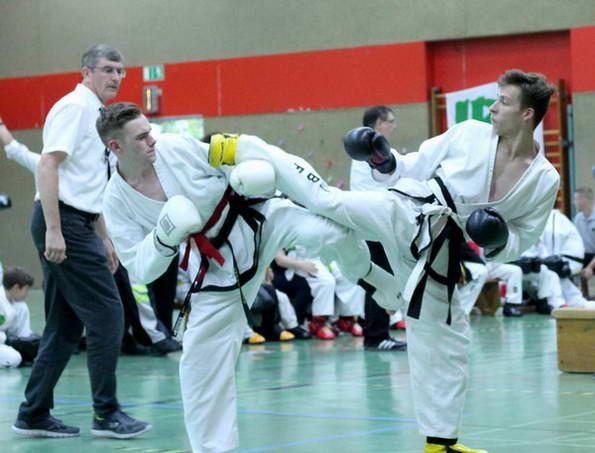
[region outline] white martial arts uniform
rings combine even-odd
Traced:
[[[262,281],[266,268],[280,249],[299,244],[327,259],[337,259],[351,271],[354,279],[365,276],[370,268],[369,252],[363,241],[357,241],[352,232],[324,218],[316,216],[287,200],[271,199],[251,206],[266,219],[261,225],[261,234],[256,234],[243,216],[237,218],[226,243],[219,250],[225,261],[223,267],[212,259],[201,290],[191,298],[191,310],[183,339],[183,353],[180,365],[180,377],[186,428],[194,453],[227,451],[238,446],[238,436],[235,379],[235,365],[241,346],[246,320],[236,283],[231,246],[242,278],[249,279],[241,288],[248,305],[252,304]],[[104,198],[104,212],[107,228],[121,261],[135,281],[148,283],[161,275],[173,258],[159,253],[154,244],[154,229],[164,203],[145,197],[127,184],[118,173],[110,179]],[[182,195],[192,201],[205,222],[210,218],[228,186],[227,174],[220,169],[211,167],[207,161],[208,146],[187,136],[161,134],[156,142],[157,157],[153,166],[166,196]],[[200,265],[200,256],[193,248],[188,268],[191,276],[195,276]],[[216,237],[230,211],[227,205],[220,219],[208,233],[207,238]]]
[[[523,273],[521,268],[515,264],[497,263],[487,263],[487,269],[488,273],[487,278],[500,280],[506,284],[506,290],[504,298],[504,302],[506,303],[518,305],[522,304],[522,289]]]
[[[312,254],[303,247],[296,246],[289,249],[287,256],[294,260],[307,261],[316,266],[317,272],[313,275],[303,271],[291,268],[287,268],[284,272],[287,281],[291,281],[296,274],[304,278],[309,287],[313,299],[311,308],[313,316],[321,316],[332,317],[335,311],[335,292],[336,284],[333,276],[321,259]]]
[[[328,268],[335,281],[335,314],[338,316],[349,317],[353,316],[364,317],[365,290],[345,277],[335,261],[329,264]]]
[[[30,315],[28,307],[24,301],[10,302],[4,289],[0,284],[0,367],[16,367],[21,363],[22,358],[19,352],[13,348],[5,344],[7,336],[22,337],[28,337],[33,334],[30,324]]]
[[[468,317],[475,305],[488,276],[487,266],[485,264],[477,262],[468,262],[466,261],[462,263],[469,271],[471,275],[471,280],[466,283],[466,284],[458,286],[459,297],[463,311]]]
[[[395,269],[394,284],[403,291],[403,299],[417,301],[414,290],[419,282],[426,281],[422,307],[410,302],[407,323],[408,353],[411,372],[412,392],[421,433],[428,437],[457,438],[463,410],[468,369],[468,326],[455,289],[449,310],[447,287],[430,278],[425,279],[423,271],[432,237],[437,238],[449,218],[463,227],[469,215],[478,208],[494,207],[507,222],[509,233],[507,245],[495,255],[488,254],[488,260],[507,262],[513,260],[539,238],[555,199],[559,184],[559,176],[553,167],[540,152],[519,180],[501,200],[489,201],[489,196],[499,138],[489,124],[471,120],[456,125],[443,134],[425,141],[418,152],[401,155],[392,150],[397,162],[395,173],[385,179],[392,188],[385,192],[346,192],[327,185],[305,160],[287,153],[252,136],[240,136],[236,152],[236,164],[251,159],[267,160],[275,167],[277,188],[309,209],[357,231],[364,239],[378,241],[383,244],[391,266]],[[443,246],[431,266],[439,274],[445,277],[448,266],[448,249]],[[455,212],[447,207],[448,199],[434,177],[440,177],[454,201]],[[422,251],[416,256],[412,256],[412,244]],[[412,200],[411,195],[425,198],[428,202]],[[416,314],[411,307],[421,310]],[[451,323],[446,322],[450,315]]]
[[[574,224],[563,214],[559,210],[553,209],[549,216],[543,232],[538,243],[530,250],[533,256],[537,256],[543,259],[554,255],[561,256],[563,260],[567,262],[573,275],[580,273],[585,251],[582,238]],[[587,302],[580,291],[569,277],[558,277],[562,297],[564,304],[575,307],[584,307]],[[545,272],[543,271],[539,274],[547,274],[547,277],[541,276],[542,280],[548,279],[552,280],[551,285],[556,286],[556,278],[551,275],[552,273],[556,275],[554,271]],[[552,304],[554,308],[560,305],[557,301]]]

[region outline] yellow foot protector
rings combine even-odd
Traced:
[[[235,165],[235,157],[238,138],[239,140],[239,134],[214,134],[211,138],[208,159],[211,166],[216,167],[222,165]]]
[[[426,443],[424,453],[489,453],[485,450],[475,449],[467,447],[459,443],[452,445],[448,446],[430,443]]]

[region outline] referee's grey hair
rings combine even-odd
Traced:
[[[580,187],[576,189],[576,194],[580,195],[585,199],[591,202],[593,202],[594,198],[593,190],[589,187]]]
[[[103,58],[113,62],[123,62],[124,58],[121,52],[116,49],[108,44],[95,44],[90,47],[87,50],[83,55],[81,59],[81,67],[85,67],[94,68],[97,64],[100,59]]]

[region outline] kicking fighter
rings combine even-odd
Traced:
[[[229,451],[239,446],[234,368],[241,347],[248,309],[254,300],[268,266],[280,249],[299,244],[329,260],[336,259],[352,279],[363,278],[375,287],[383,286],[382,279],[388,280],[390,275],[371,263],[366,244],[356,239],[352,231],[282,199],[247,199],[234,193],[228,184],[246,193],[274,190],[274,174],[270,166],[256,164],[261,172],[245,174],[241,165],[232,170],[211,167],[207,161],[208,145],[184,135],[161,134],[156,141],[151,135],[151,126],[135,104],[117,103],[101,109],[96,128],[105,145],[115,153],[118,161],[117,173],[110,179],[104,197],[104,213],[108,232],[120,260],[135,281],[148,283],[160,276],[177,256],[178,247],[190,234],[184,259],[192,276],[196,275],[192,288],[191,306],[183,339],[183,353],[180,364],[180,378],[186,429],[194,453]],[[380,304],[397,296],[391,287],[374,293]],[[248,163],[250,170],[255,163]]]
[[[473,120],[458,124],[443,134],[425,141],[418,152],[402,155],[391,149],[386,139],[368,127],[353,129],[344,138],[345,149],[353,159],[367,161],[375,180],[384,180],[389,191],[347,192],[328,186],[305,160],[289,154],[253,136],[214,136],[211,141],[209,160],[213,166],[241,164],[254,159],[265,160],[274,167],[278,189],[313,212],[327,217],[358,232],[364,239],[382,242],[395,274],[391,284],[402,293],[402,304],[407,304],[407,332],[412,394],[420,431],[426,438],[425,453],[487,453],[461,445],[458,440],[467,383],[469,346],[468,328],[456,288],[460,273],[459,246],[468,237],[484,248],[487,260],[506,262],[513,260],[539,239],[559,188],[559,175],[533,141],[533,131],[545,114],[554,88],[539,74],[509,70],[499,80],[499,96],[491,108],[491,125]],[[383,306],[394,311],[402,307],[394,300]]]

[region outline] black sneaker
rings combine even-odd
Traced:
[[[292,333],[295,337],[296,339],[300,339],[304,340],[313,338],[309,331],[300,326],[298,326],[292,329],[287,329],[288,332]]]
[[[507,303],[505,303],[503,307],[503,315],[506,317],[521,317],[523,316],[523,312],[519,305],[515,304]]]
[[[75,437],[80,435],[80,430],[78,427],[70,426],[63,424],[62,421],[57,419],[50,415],[49,417],[40,422],[30,423],[18,418],[12,427],[13,431],[19,435],[27,437],[43,437],[58,438]]]
[[[391,337],[389,337],[377,343],[364,343],[364,348],[367,350],[381,350],[386,351],[390,350],[397,351],[403,351],[407,349],[407,343],[405,342],[399,341]]]
[[[111,414],[102,417],[95,414],[93,418],[93,423],[91,432],[94,436],[101,437],[106,437],[122,439],[132,438],[140,435],[152,429],[152,425],[129,416],[124,412],[119,410]]]
[[[182,344],[174,339],[170,337],[168,337],[152,345],[151,348],[153,355],[161,356],[165,355],[169,353],[180,351],[182,348]]]

